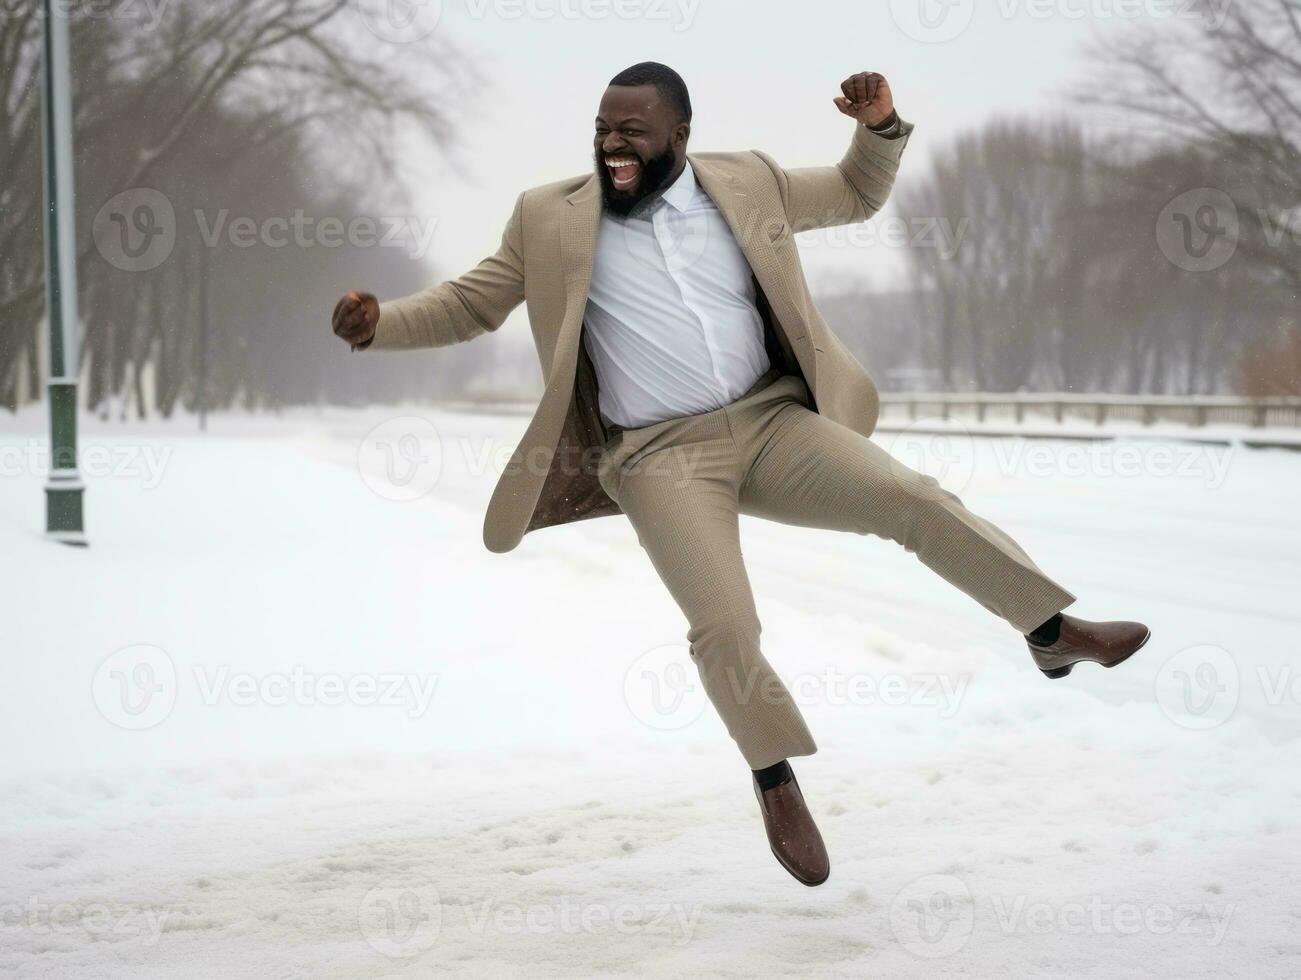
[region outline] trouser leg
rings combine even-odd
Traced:
[[[910,469],[866,437],[809,409],[794,397],[756,419],[754,462],[740,488],[741,512],[792,524],[875,534],[900,543],[942,577],[1025,634],[1074,601],[1076,597],[1046,576],[1012,538],[988,521],[970,512],[956,495],[943,489],[933,478]]]
[[[738,524],[736,451],[729,438],[683,446],[668,446],[638,456],[631,465],[614,464],[616,472],[603,473],[602,482],[627,515],[644,550],[688,621],[688,643],[704,689],[751,769],[760,769],[790,757],[809,755],[817,751],[815,743],[786,686],[761,652],[759,619],[741,551]]]

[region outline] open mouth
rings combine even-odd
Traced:
[[[635,186],[640,177],[642,169],[641,161],[637,157],[624,155],[622,156],[609,156],[605,157],[605,163],[610,173],[615,189],[625,192]]]

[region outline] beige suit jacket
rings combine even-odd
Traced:
[[[518,197],[498,251],[461,277],[398,300],[381,303],[376,334],[368,350],[449,346],[497,329],[518,304],[524,301],[545,383],[544,395],[495,488],[484,522],[484,544],[494,552],[510,551],[530,530],[620,511],[595,478],[605,433],[598,412],[595,376],[580,339],[602,206],[599,179],[591,173],[527,190]],[[848,152],[836,166],[784,169],[760,151],[688,154],[698,181],[719,207],[754,271],[770,355],[779,366],[804,378],[820,413],[865,435],[872,433],[879,413],[878,391],[867,373],[827,326],[812,302],[793,235],[802,231],[866,221],[884,206],[913,126],[903,121],[897,136],[887,139],[856,123]]]

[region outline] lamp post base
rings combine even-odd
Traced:
[[[70,477],[52,475],[46,487],[46,538],[74,546],[86,546],[88,542],[84,533],[83,500],[84,487],[79,478],[74,475]]]

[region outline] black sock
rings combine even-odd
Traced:
[[[754,777],[761,792],[786,783],[792,778],[793,773],[787,761],[783,760],[775,765],[758,770],[753,770]]]
[[[1039,646],[1047,646],[1056,642],[1059,638],[1062,619],[1061,613],[1057,613],[1027,635],[1030,641]]]

